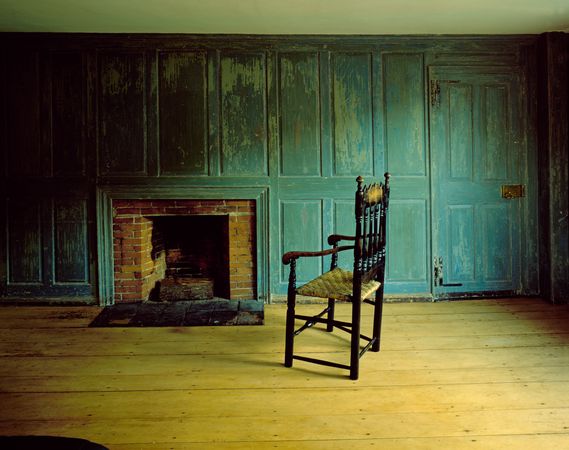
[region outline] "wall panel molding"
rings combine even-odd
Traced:
[[[207,70],[207,53],[192,51],[159,51],[158,56],[158,113],[159,159],[160,175],[208,175],[209,168]]]
[[[531,36],[284,36],[27,34],[3,33],[0,38],[5,63],[2,78],[3,159],[7,169],[1,181],[12,199],[35,194],[43,209],[41,236],[52,233],[53,261],[43,262],[54,269],[52,285],[42,280],[45,295],[68,295],[73,285],[87,297],[95,282],[102,302],[109,301],[107,239],[98,235],[92,221],[104,229],[112,199],[127,192],[159,196],[215,195],[231,197],[247,191],[258,198],[264,215],[261,283],[265,297],[287,291],[280,259],[289,244],[321,249],[329,232],[351,226],[351,211],[356,176],[381,180],[384,170],[392,173],[391,241],[387,291],[393,295],[431,296],[431,194],[433,186],[428,136],[428,66],[464,65],[525,68],[523,56],[539,39]],[[550,252],[543,257],[542,269],[558,259],[552,244],[562,242],[564,230],[549,217],[552,234],[544,237]],[[7,286],[8,261],[7,250],[17,216],[8,211],[0,285]],[[554,193],[564,175],[545,161],[542,179],[555,171],[551,187],[551,207],[566,204],[566,197]],[[559,146],[565,135],[552,126],[546,130],[550,158],[567,161]],[[305,215],[307,231],[304,240],[297,238],[298,228],[291,217]],[[561,105],[548,98],[550,113],[562,118]],[[539,82],[558,89],[565,78],[549,78]],[[468,169],[458,160],[454,174],[464,178]],[[534,116],[514,119],[531,129]],[[532,101],[538,81],[526,94]],[[86,259],[89,270],[85,276],[80,262]],[[326,266],[326,258],[308,273]],[[86,218],[77,211],[80,203],[86,212]],[[501,101],[496,92],[493,109]],[[74,219],[62,219],[75,211]],[[70,239],[63,248],[63,235]],[[98,252],[92,247],[98,238]]]
[[[98,82],[97,103],[98,121],[97,119],[98,139],[99,173],[104,176],[142,175],[147,173],[147,124],[146,115],[147,111],[146,86],[147,79],[146,56],[144,51],[131,51],[113,50],[98,53]]]

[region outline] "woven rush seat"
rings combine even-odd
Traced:
[[[297,289],[297,293],[301,295],[322,298],[330,298],[342,301],[351,301],[353,292],[353,273],[339,268],[335,268],[314,279]],[[361,299],[369,298],[381,285],[378,281],[372,280],[366,283],[362,283],[361,290],[362,288]]]

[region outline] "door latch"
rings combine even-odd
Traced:
[[[443,257],[435,257],[433,262],[434,276],[434,285],[442,287],[458,287],[464,285],[461,283],[444,283],[443,278]]]
[[[501,197],[507,199],[511,199],[525,197],[525,185],[521,184],[515,185],[501,185]]]

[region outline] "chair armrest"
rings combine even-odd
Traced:
[[[299,258],[300,257],[313,257],[324,256],[334,254],[344,250],[353,249],[353,246],[342,246],[320,251],[292,251],[285,253],[282,257],[282,264],[288,265],[291,261]]]
[[[348,240],[355,241],[355,236],[348,236],[344,235],[332,234],[333,235],[329,235],[327,240],[329,245],[334,245],[340,241],[343,240]]]

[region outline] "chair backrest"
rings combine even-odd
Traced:
[[[379,281],[383,287],[385,272],[386,246],[386,222],[390,190],[389,182],[390,174],[386,172],[384,183],[376,183],[364,185],[362,176],[357,178],[357,189],[355,195],[355,220],[356,224],[354,254],[354,290],[357,285],[372,280]]]

